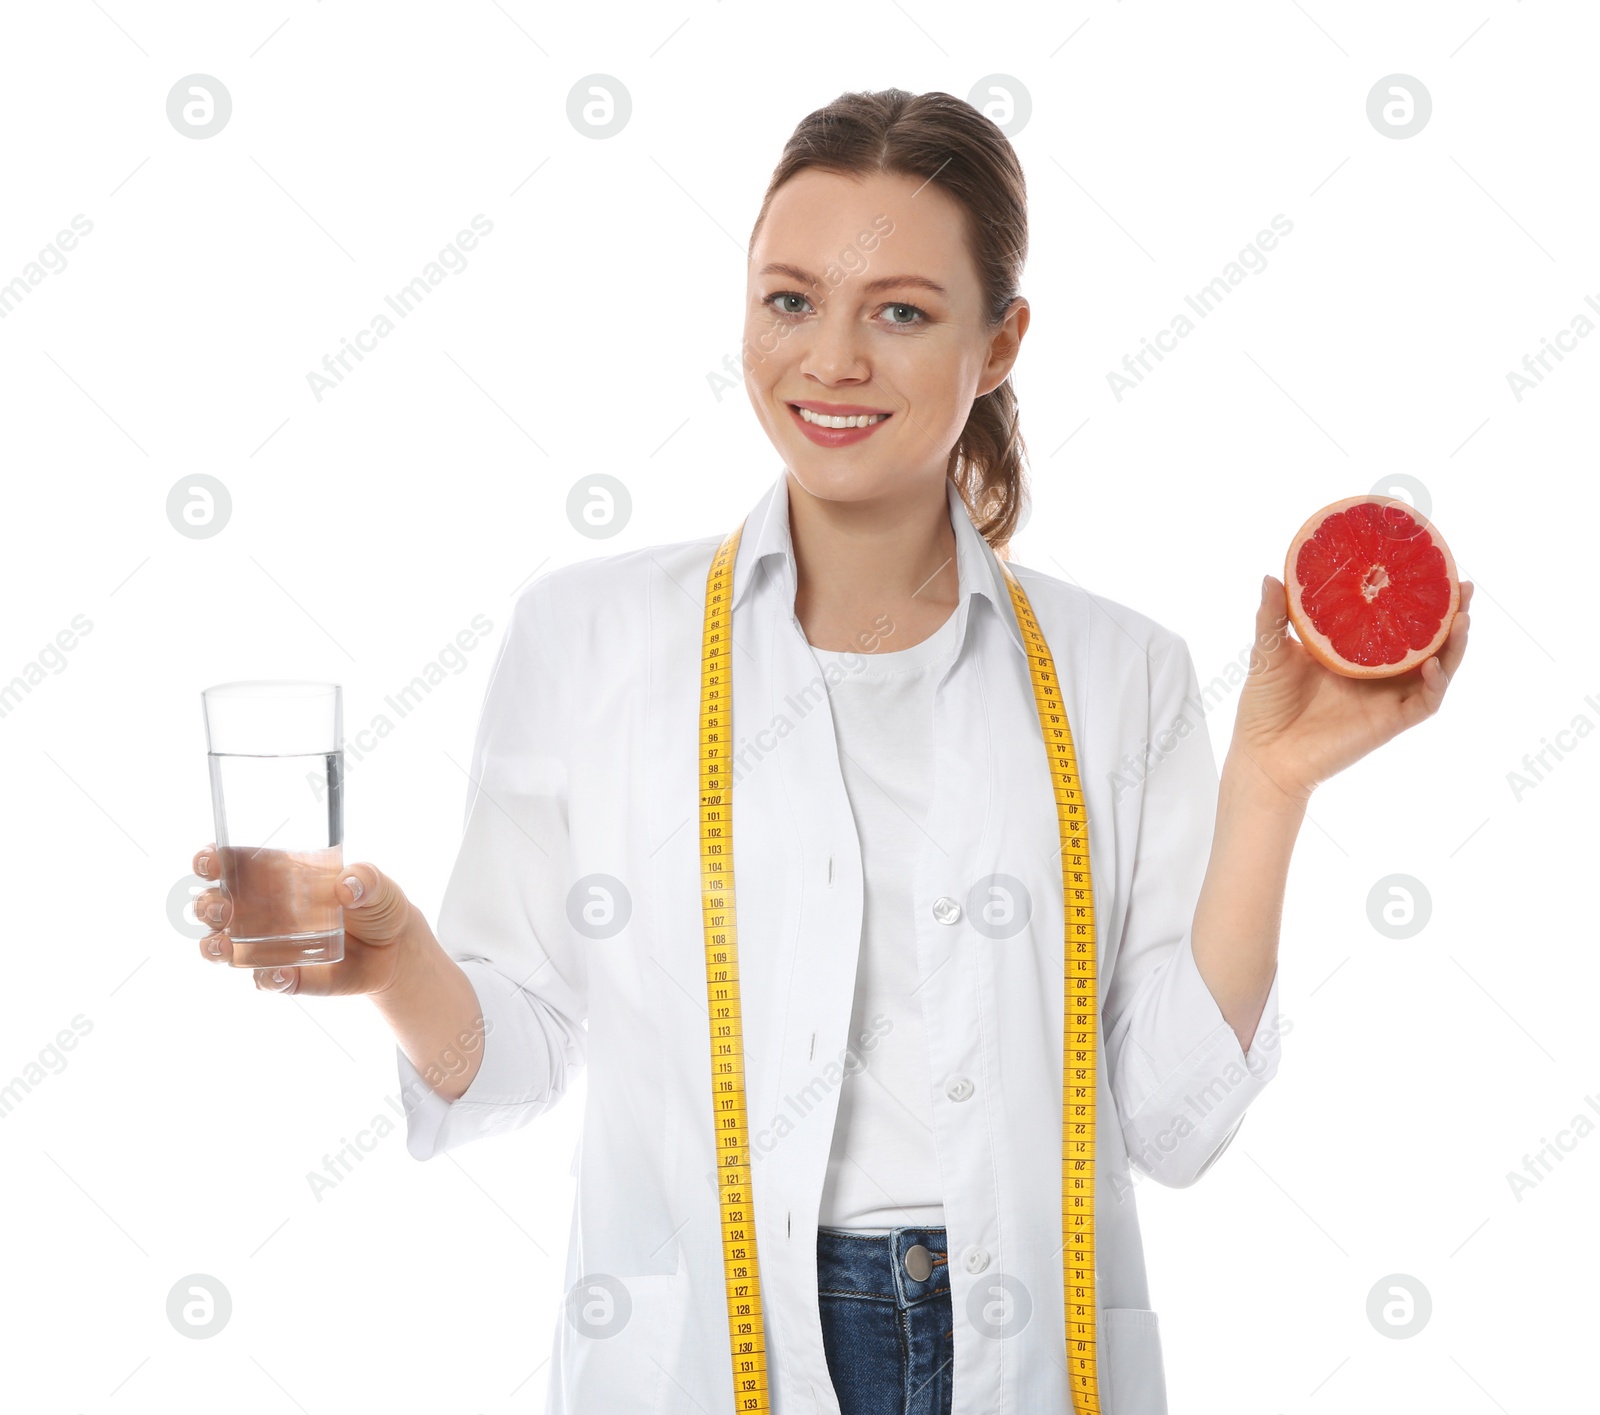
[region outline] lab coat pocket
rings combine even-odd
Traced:
[[[1104,1308],[1100,1312],[1104,1362],[1102,1367],[1101,1394],[1105,1415],[1168,1415],[1162,1351],[1156,1311],[1145,1308]]]
[[[681,1268],[675,1273],[592,1278],[570,1295],[561,1342],[566,1350],[563,1409],[570,1411],[629,1411],[644,1415],[663,1415],[680,1410],[681,1392],[667,1374],[681,1364],[680,1353],[686,1308],[687,1273]]]

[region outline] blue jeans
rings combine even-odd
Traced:
[[[819,1306],[829,1371],[843,1415],[950,1415],[953,1394],[954,1348],[946,1228],[895,1227],[889,1234],[863,1234],[819,1225],[817,1252]],[[924,1279],[913,1275],[927,1265],[932,1267]]]

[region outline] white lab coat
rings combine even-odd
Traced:
[[[620,1329],[587,1335],[564,1311],[553,1334],[549,1412],[733,1415],[733,1395],[714,1157],[697,818],[699,675],[705,581],[726,525],[699,539],[607,555],[544,573],[518,596],[494,666],[475,743],[464,835],[436,933],[471,978],[489,1027],[481,1069],[461,1099],[444,1102],[397,1050],[401,1087],[420,1100],[408,1117],[408,1151],[418,1159],[527,1124],[559,1101],[579,1067],[590,1069],[566,1277],[574,1308],[616,1325],[618,1284],[632,1306]],[[931,802],[914,887],[917,959],[949,1249],[955,1340],[953,1415],[1025,1415],[1068,1410],[1061,1250],[1063,914],[1057,819],[1026,659],[998,561],[948,485],[959,580],[957,654],[937,685]],[[1129,1162],[1168,1186],[1191,1185],[1221,1153],[1278,1063],[1276,976],[1247,1058],[1193,962],[1189,929],[1209,853],[1218,781],[1190,654],[1181,637],[1143,615],[1041,571],[1016,565],[1061,679],[1088,808],[1102,1007],[1096,1194],[1101,1395],[1106,1415],[1167,1415],[1160,1335],[1150,1304]],[[848,1037],[864,904],[860,852],[820,673],[797,619],[785,469],[751,510],[734,573],[735,882],[758,1254],[773,1415],[840,1415],[826,1365],[816,1287],[816,1227],[843,1067],[859,1065],[866,1039]],[[1022,882],[1030,921],[1008,937],[971,926],[993,894],[985,881],[998,874]]]

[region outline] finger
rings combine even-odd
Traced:
[[[409,923],[410,903],[398,885],[370,863],[362,862],[350,866],[341,871],[335,890],[336,897],[347,915],[347,927],[363,942],[380,946],[393,942]]]
[[[1255,633],[1250,671],[1255,673],[1282,660],[1286,654],[1289,637],[1287,628],[1288,616],[1286,592],[1282,581],[1269,575],[1265,577],[1266,588],[1258,604],[1255,619]]]
[[[202,958],[209,962],[231,965],[232,959],[232,943],[227,933],[218,931],[207,934],[199,942],[199,948]]]
[[[1420,704],[1420,713],[1414,710],[1407,716],[1406,725],[1411,725],[1416,721],[1437,711],[1442,702],[1449,681],[1446,670],[1441,666],[1438,655],[1433,655],[1421,663],[1418,674],[1420,690],[1414,695],[1409,694],[1399,700],[1403,709]]]
[[[1438,711],[1464,650],[1470,626],[1468,616],[1458,612],[1442,649],[1422,662],[1419,669],[1420,692],[1416,696],[1422,710],[1418,716],[1428,716]],[[1408,701],[1408,697],[1402,697],[1402,705]]]
[[[304,996],[342,996],[368,994],[392,982],[396,956],[393,949],[367,947],[347,934],[343,960],[333,964],[307,965],[290,970],[297,974],[293,993]],[[264,985],[277,990],[269,977]],[[262,973],[270,974],[273,970],[263,968]]]
[[[1470,630],[1470,616],[1466,608],[1470,595],[1470,583],[1463,586],[1460,606],[1453,620],[1445,642],[1436,657],[1447,683],[1452,679],[1465,652]]]
[[[298,992],[300,984],[302,968],[292,967],[258,968],[253,970],[255,987],[259,990],[278,992],[288,995]]]
[[[197,922],[217,930],[225,928],[231,916],[231,902],[220,888],[209,888],[199,892],[193,899],[193,911]]]

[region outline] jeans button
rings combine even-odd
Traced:
[[[931,1276],[933,1264],[930,1251],[924,1245],[916,1244],[909,1248],[905,1254],[904,1263],[908,1275],[917,1282],[924,1282]]]

